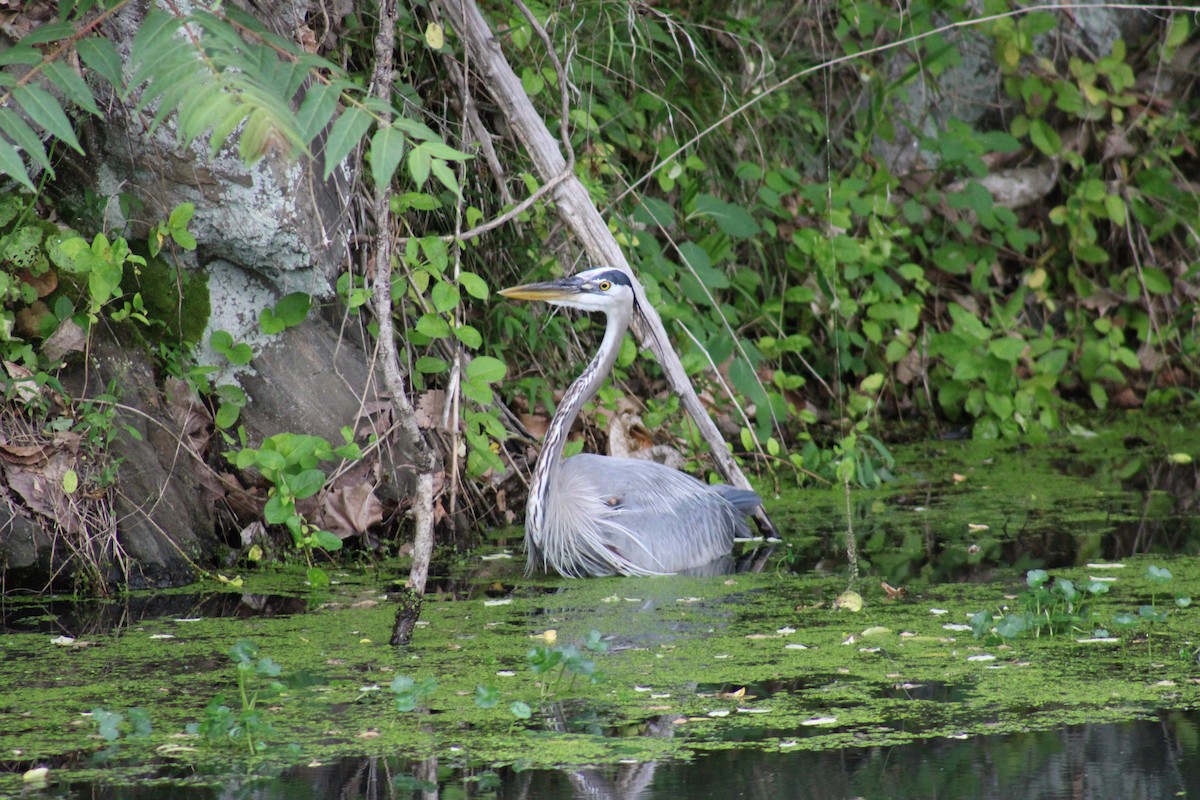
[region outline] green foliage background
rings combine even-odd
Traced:
[[[1194,404],[1198,345],[1195,311],[1200,195],[1188,181],[1196,174],[1200,119],[1193,62],[1197,41],[1190,12],[1158,14],[1135,39],[1096,53],[1079,43],[1071,17],[999,1],[936,0],[907,5],[865,2],[789,7],[750,2],[733,11],[711,3],[530,5],[557,58],[525,15],[507,3],[484,7],[499,41],[552,128],[571,141],[576,167],[667,322],[688,369],[735,441],[760,466],[797,480],[842,478],[870,485],[887,476],[886,438],[961,430],[982,437],[1046,436],[1115,406]],[[416,389],[458,386],[470,481],[504,471],[508,432],[494,399],[544,411],[587,354],[597,324],[491,301],[495,288],[585,266],[547,203],[536,203],[507,224],[478,237],[458,235],[496,217],[538,187],[528,162],[474,79],[469,80],[505,175],[493,174],[463,122],[455,75],[462,63],[459,44],[422,2],[403,7],[396,37],[398,77],[390,105],[368,94],[374,24],[367,4],[335,23],[336,47],[314,53],[229,6],[150,12],[135,41],[130,72],[104,34],[106,20],[126,4],[62,3],[59,17],[3,51],[0,78],[0,172],[30,191],[53,179],[56,148],[83,150],[67,111],[103,119],[102,90],[176,125],[182,143],[206,138],[213,154],[233,142],[246,162],[274,149],[322,159],[324,177],[362,147],[361,182],[395,185],[392,207],[404,228],[392,289]],[[66,253],[42,233],[30,200],[0,222],[2,355],[50,384],[57,362],[38,353],[56,325],[71,318],[85,330],[104,312],[177,332],[167,358],[213,399],[219,423],[233,439],[240,397],[187,370],[195,328],[165,301],[116,276],[127,256],[76,235]],[[646,427],[686,447],[695,438],[654,369],[628,345],[601,404],[613,409],[621,391],[637,397]],[[990,53],[998,91],[984,116],[969,124],[939,112],[940,90],[963,65],[968,46]],[[91,277],[91,292],[41,297],[32,287],[58,251],[60,270]],[[996,202],[988,181],[1021,175],[1043,185],[1016,208]],[[345,313],[356,316],[370,298],[363,276],[346,273],[337,284]],[[188,247],[187,213],[159,225],[152,255],[166,238]],[[886,155],[911,138],[918,156],[901,167]],[[36,325],[18,329],[16,316],[40,301]],[[264,325],[286,325],[281,311],[264,309]],[[249,359],[226,334],[220,352]],[[471,357],[458,382],[449,379],[462,355]],[[932,97],[929,107],[912,108],[911,96]],[[560,120],[564,88],[571,110]]]

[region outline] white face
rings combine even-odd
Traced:
[[[584,311],[594,311],[607,312],[624,305],[632,305],[634,299],[632,289],[623,283],[618,283],[605,276],[611,272],[611,268],[598,268],[577,273],[573,278],[580,282],[583,290],[567,299],[551,299],[547,302]]]

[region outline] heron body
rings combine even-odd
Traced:
[[[729,555],[735,538],[750,533],[745,517],[761,503],[756,493],[724,485],[709,485],[689,475],[656,462],[589,454],[562,458],[567,435],[582,406],[594,396],[610,372],[633,314],[636,299],[628,277],[620,270],[600,268],[553,281],[504,289],[502,295],[519,299],[539,300],[588,311],[602,311],[608,316],[604,337],[596,356],[566,391],[550,424],[530,486],[526,526],[529,571],[538,566],[571,577],[614,575],[651,575],[693,571]]]

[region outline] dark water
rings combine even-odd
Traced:
[[[558,798],[627,798],[634,800],[726,798],[840,800],[848,798],[1022,800],[1152,800],[1156,798],[1200,797],[1200,712],[1167,712],[1153,719],[1116,724],[1083,724],[1052,731],[925,741],[907,745],[810,752],[730,749],[713,752],[688,763],[647,763],[566,770],[520,770],[510,767],[494,771],[472,771],[453,764],[386,758],[349,758],[332,764],[289,769],[275,776],[193,775],[190,779],[207,785],[133,786],[76,785],[52,788],[33,796],[71,798],[170,800],[327,798],[331,800],[378,800],[415,797],[432,798],[490,797],[547,800]]]

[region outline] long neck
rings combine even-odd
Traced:
[[[534,471],[530,489],[526,525],[529,531],[538,531],[542,529],[552,484],[551,480],[563,458],[563,451],[568,434],[582,407],[595,396],[610,372],[619,352],[622,339],[630,321],[631,309],[618,309],[608,314],[604,337],[597,354],[566,391],[548,428],[540,457]]]

